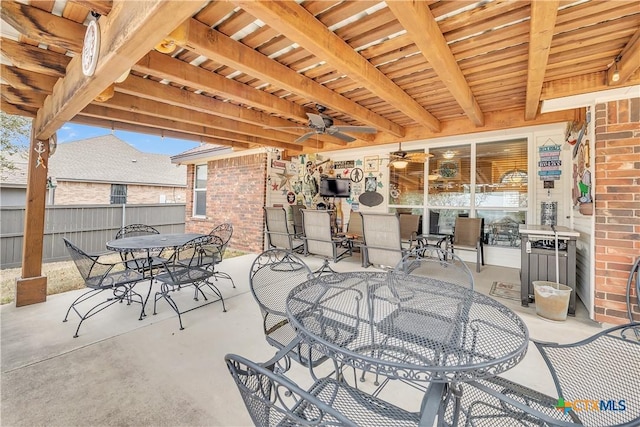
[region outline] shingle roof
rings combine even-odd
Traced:
[[[15,169],[11,170],[3,170],[0,174],[0,186],[5,187],[26,188],[28,171],[28,155],[24,152],[18,152],[18,153],[6,156],[8,160],[12,163]]]
[[[61,180],[156,185],[186,186],[186,166],[178,166],[171,163],[169,156],[141,152],[127,143],[112,135],[98,137],[66,143],[60,143],[56,151],[49,161],[49,176]]]

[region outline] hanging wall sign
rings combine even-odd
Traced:
[[[540,179],[544,181],[559,180],[561,175],[561,170],[562,162],[560,159],[561,149],[561,145],[554,143],[550,138],[543,145],[538,148],[539,157],[538,166],[538,175]]]
[[[337,169],[342,169],[353,168],[355,165],[355,161],[351,160],[352,161],[335,161],[334,164],[334,168]]]

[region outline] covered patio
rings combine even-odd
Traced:
[[[626,280],[640,249],[637,197],[640,192],[638,162],[640,111],[640,10],[636,2],[564,1],[301,1],[97,1],[90,0],[2,2],[2,111],[33,118],[21,276],[18,280],[15,306],[2,306],[2,423],[15,425],[250,425],[250,420],[223,362],[227,352],[264,362],[275,353],[261,335],[261,316],[249,290],[247,269],[264,246],[263,206],[288,203],[288,165],[328,155],[350,173],[360,164],[375,188],[390,189],[391,157],[402,162],[408,151],[427,157],[436,152],[451,162],[438,163],[438,191],[457,181],[467,201],[460,214],[477,218],[483,207],[474,203],[481,179],[476,167],[483,147],[520,140],[524,160],[510,161],[522,192],[509,200],[531,224],[540,221],[538,205],[552,196],[564,206],[561,220],[579,233],[577,291],[581,299],[574,316],[559,324],[536,317],[534,307],[522,307],[519,301],[500,301],[520,316],[534,339],[569,343],[591,336],[605,325],[626,322]],[[209,232],[212,222],[233,222],[236,232],[230,247],[250,250],[251,254],[223,261],[220,267],[233,276],[237,289],[222,286],[228,313],[217,303],[184,315],[185,330],[180,331],[173,311],[165,309],[140,321],[128,306],[119,304],[85,323],[78,339],[73,339],[74,323],[62,323],[64,312],[79,291],[47,297],[47,278],[41,273],[48,158],[56,150],[56,130],[70,122],[199,141],[205,154],[188,153],[180,160],[189,165],[186,232]],[[510,246],[496,248],[491,262],[474,275],[477,290],[486,296],[497,279],[519,284],[520,250]],[[526,358],[504,375],[520,384],[556,396],[552,381],[531,343]],[[387,398],[419,410],[420,394],[398,382],[383,390]],[[539,180],[549,168],[538,155],[549,142],[562,158],[552,160],[563,174],[561,180]],[[589,209],[579,209],[576,157],[588,173]],[[413,168],[423,186],[422,215],[430,208],[426,186],[432,173],[426,160]],[[333,265],[338,272],[362,270],[358,255]],[[306,370],[294,364],[289,375],[303,384],[309,381]],[[204,182],[207,209],[198,213],[197,189]],[[389,203],[390,190],[379,210],[392,211],[405,207]],[[450,148],[468,144],[464,162]],[[313,270],[322,264],[321,258],[305,257]],[[203,181],[197,177],[199,167],[207,173]],[[583,147],[579,157],[569,146]],[[529,168],[523,183],[521,168]],[[468,182],[458,179],[464,169]],[[362,389],[373,391],[371,380]],[[439,207],[450,208],[443,197]]]
[[[76,322],[63,323],[62,318],[69,304],[81,291],[75,291],[50,297],[46,303],[20,308],[2,305],[2,425],[22,426],[41,425],[92,425],[96,426],[117,425],[194,425],[239,426],[251,425],[251,421],[224,363],[224,354],[235,353],[257,361],[266,361],[274,355],[275,349],[267,344],[262,334],[259,308],[249,290],[247,269],[256,257],[252,254],[224,260],[220,267],[232,276],[238,288],[222,287],[228,310],[225,314],[217,303],[184,315],[185,330],[180,331],[175,313],[165,306],[156,316],[150,315],[142,321],[137,320],[136,308],[119,305],[86,322],[77,339],[72,339]],[[603,326],[588,319],[586,309],[580,305],[576,315],[559,324],[537,317],[534,307],[524,308],[516,301],[498,298],[504,304],[518,313],[525,321],[532,339],[565,343],[578,341],[602,330]],[[555,396],[555,387],[540,355],[531,344],[525,359],[503,375],[521,384]],[[508,281],[518,281],[518,273],[515,269],[487,266],[481,274],[473,273],[478,291],[488,294],[493,276]],[[391,382],[383,391],[382,397],[417,410],[421,396],[410,386],[400,386]],[[361,270],[359,256],[343,260],[332,267],[339,271]],[[295,363],[287,375],[305,385],[309,382],[309,372]],[[305,261],[314,269],[322,265],[322,258],[306,257]],[[375,389],[372,376],[358,386],[369,392]],[[330,368],[331,363],[321,366],[323,372]],[[182,297],[189,298],[190,292],[183,291]],[[344,373],[351,382],[351,370]]]

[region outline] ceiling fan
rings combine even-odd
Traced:
[[[347,142],[355,141],[356,139],[344,133],[344,132],[355,133],[362,133],[373,134],[377,132],[376,128],[365,126],[334,125],[333,118],[323,113],[327,107],[317,104],[316,105],[317,114],[311,113],[306,113],[309,119],[308,123],[306,127],[293,127],[293,129],[303,129],[309,131],[295,140],[295,142],[300,143],[317,134],[324,134],[332,136]]]
[[[402,150],[400,142],[399,145],[399,150],[394,152],[390,152],[389,162],[388,166],[393,166],[394,168],[401,169],[406,167],[408,163],[424,163],[428,158],[433,157],[433,154],[421,152],[409,152]]]

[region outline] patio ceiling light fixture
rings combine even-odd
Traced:
[[[614,65],[615,68],[612,76],[611,79],[614,82],[618,82],[620,79],[620,73],[618,69],[618,63],[621,59],[620,55],[619,55],[615,58]]]
[[[396,161],[392,161],[391,165],[395,168],[398,169],[403,169],[407,167],[408,163],[408,161],[404,160],[394,160]]]
[[[443,158],[447,159],[451,159],[455,156],[455,152],[451,150],[447,150],[447,151],[443,153]]]

